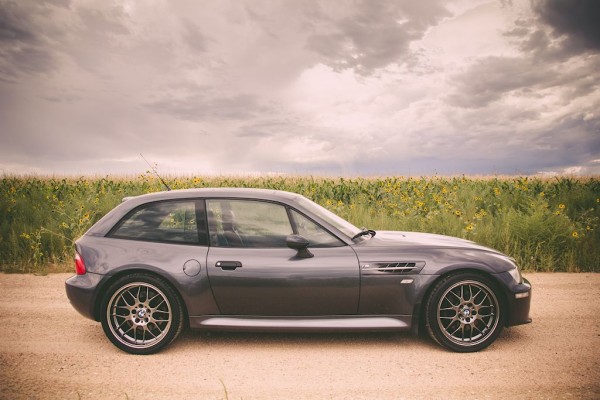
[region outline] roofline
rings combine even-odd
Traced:
[[[292,200],[303,195],[296,193],[273,189],[220,187],[218,188],[203,188],[181,189],[148,193],[136,196],[126,197],[122,201],[133,201],[140,204],[150,201],[152,201],[187,198],[195,198],[199,197],[206,198],[257,198],[275,201],[283,199]]]
[[[196,188],[192,189],[182,189],[149,193],[131,197],[124,198],[122,203],[115,207],[88,230],[84,235],[99,236],[105,236],[115,224],[130,211],[144,204],[153,202],[186,199],[224,199],[253,199],[273,202],[283,204],[292,205],[300,211],[305,212],[304,207],[300,204],[299,199],[305,197],[296,193],[272,189],[240,188]],[[337,237],[347,244],[354,243],[345,234],[316,216],[311,216],[319,223],[325,227]]]

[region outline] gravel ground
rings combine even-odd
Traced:
[[[70,274],[53,274],[46,276],[0,274],[0,398],[121,399],[314,399],[343,398],[347,399],[458,398],[480,399],[505,398],[595,398],[600,399],[600,274],[531,273],[526,275],[533,285],[532,324],[506,329],[497,341],[485,351],[471,354],[456,354],[444,350],[430,341],[403,334],[247,334],[185,332],[167,349],[152,356],[134,356],[121,352],[105,338],[100,324],[83,318],[70,305],[65,295],[63,282]]]

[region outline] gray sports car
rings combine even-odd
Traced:
[[[521,276],[513,258],[466,240],[433,234],[360,229],[301,195],[281,191],[253,189],[192,189],[155,193],[128,198],[97,222],[76,244],[76,275],[66,280],[66,292],[73,307],[86,317],[101,322],[106,335],[117,347],[129,353],[146,354],[157,352],[175,339],[185,326],[207,330],[297,331],[425,331],[441,345],[458,352],[478,351],[490,345],[505,327],[532,322],[529,317],[531,285]]]

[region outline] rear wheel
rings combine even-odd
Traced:
[[[145,273],[136,273],[120,278],[109,287],[103,302],[103,309],[102,325],[105,333],[112,343],[124,351],[134,354],[149,354],[157,352],[175,339],[183,328],[183,310],[180,300],[172,288],[161,279]]]
[[[492,281],[487,277],[473,273],[464,273],[451,275],[443,279],[435,285],[426,304],[426,325],[430,336],[441,345],[457,352],[472,352],[480,350],[490,345],[498,336],[503,328],[504,311],[500,295]]]

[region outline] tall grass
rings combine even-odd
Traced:
[[[173,189],[197,187],[250,187],[280,189],[303,194],[357,225],[377,230],[397,230],[430,232],[466,238],[497,249],[513,256],[524,269],[539,271],[600,271],[600,181],[597,177],[579,178],[564,177],[548,179],[521,177],[502,178],[436,177],[415,179],[399,177],[377,178],[249,177],[190,177],[166,177],[167,182]],[[0,180],[0,271],[46,272],[51,265],[66,265],[70,271],[73,254],[73,242],[95,222],[127,196],[162,190],[160,182],[147,173],[136,177],[90,177],[72,178],[3,176]]]

